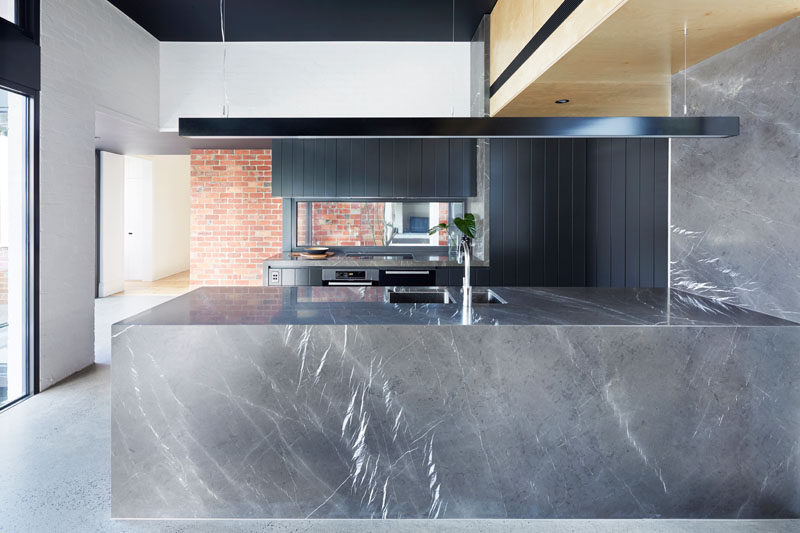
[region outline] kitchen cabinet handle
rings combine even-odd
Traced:
[[[430,271],[424,271],[416,270],[414,271],[385,271],[386,276],[387,275],[426,275],[430,274]]]
[[[372,286],[372,282],[339,282],[331,281],[327,284],[331,286],[337,285],[335,286]]]

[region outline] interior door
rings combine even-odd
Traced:
[[[125,183],[124,220],[124,234],[125,280],[143,280],[142,252],[143,240],[143,211],[142,207],[143,201],[143,179],[126,175]]]

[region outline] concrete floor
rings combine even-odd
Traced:
[[[440,520],[434,527],[430,521],[270,520],[228,521],[111,521],[110,516],[110,366],[110,323],[167,300],[169,296],[120,296],[98,300],[96,304],[96,365],[40,394],[0,414],[0,531],[17,533],[62,531],[77,532],[239,532],[266,531],[278,533],[299,532],[442,532],[468,531],[491,532],[567,532],[571,533],[640,532],[668,533],[679,532],[787,532],[800,530],[800,521],[591,520],[543,520],[521,521],[489,520]]]

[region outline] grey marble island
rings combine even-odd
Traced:
[[[667,290],[494,288],[507,304],[475,304],[469,317],[463,315],[458,291],[452,289],[454,304],[388,304],[386,288],[298,287],[200,288],[112,326],[112,516],[121,518],[427,518],[798,517],[800,507],[800,327],[794,323],[680,292]]]

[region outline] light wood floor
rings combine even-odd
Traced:
[[[124,281],[125,287],[123,291],[114,295],[180,295],[190,291],[190,280],[189,271],[186,271],[154,281]]]

